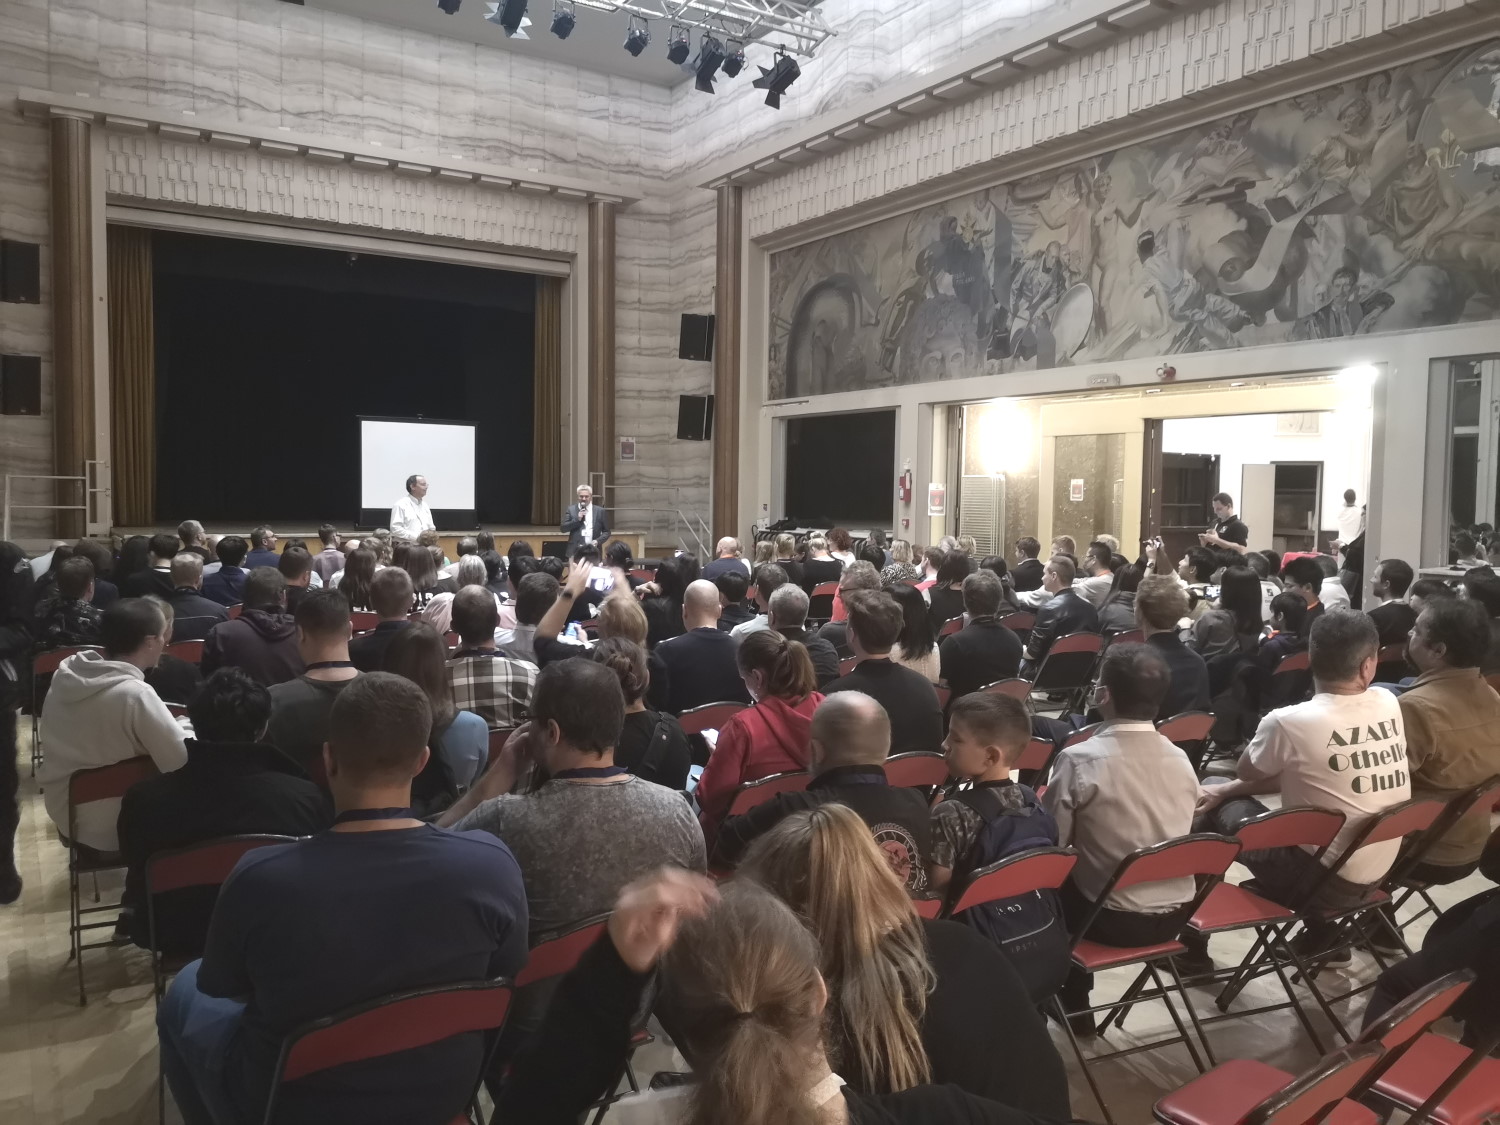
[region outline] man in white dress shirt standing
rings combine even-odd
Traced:
[[[407,495],[401,498],[391,510],[390,529],[393,537],[415,542],[423,531],[435,528],[430,509],[425,500],[429,485],[423,475],[412,475],[406,481]]]

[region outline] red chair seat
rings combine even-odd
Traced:
[[[1384,891],[1377,888],[1368,891],[1362,901],[1354,906],[1320,909],[1316,911],[1319,916],[1328,920],[1333,920],[1370,909],[1384,904],[1390,901],[1390,896]]]
[[[1157,1101],[1154,1112],[1158,1120],[1176,1125],[1229,1125],[1243,1120],[1253,1108],[1292,1082],[1294,1075],[1254,1059],[1232,1059],[1221,1064]]]
[[[1256,924],[1290,920],[1294,916],[1294,912],[1237,885],[1222,882],[1214,887],[1205,901],[1194,914],[1188,925],[1195,931],[1209,933],[1252,926]]]
[[[1084,939],[1079,942],[1072,955],[1073,962],[1084,971],[1094,972],[1115,966],[1153,959],[1185,952],[1185,946],[1175,940],[1139,947],[1117,947]]]
[[[1418,1108],[1472,1053],[1464,1046],[1437,1034],[1427,1033],[1420,1038],[1380,1076],[1373,1090],[1410,1110]],[[1500,1111],[1500,1059],[1486,1058],[1444,1100],[1431,1117],[1440,1125],[1475,1125]]]

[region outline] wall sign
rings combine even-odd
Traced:
[[[928,491],[928,516],[940,516],[945,515],[946,485],[938,483],[930,483]]]
[[[619,437],[619,460],[622,462],[632,462],[636,461],[636,439],[632,437]]]
[[[1085,482],[1083,478],[1074,478],[1070,480],[1069,489],[1069,499],[1073,502],[1082,502],[1084,498]]]

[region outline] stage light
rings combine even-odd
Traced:
[[[723,42],[711,34],[705,33],[701,41],[698,57],[695,64],[696,74],[695,88],[701,92],[714,93],[713,79],[725,57]]]
[[[649,43],[651,38],[649,26],[645,20],[635,16],[631,16],[627,33],[623,46],[633,57],[638,57]]]
[[[570,0],[555,5],[550,27],[551,33],[561,39],[566,39],[572,32],[576,24],[576,18],[573,4]]]
[[[1341,369],[1335,376],[1335,380],[1341,385],[1358,389],[1369,389],[1378,380],[1379,372],[1375,366],[1370,364],[1357,364]]]
[[[531,25],[531,20],[526,14],[528,0],[493,0],[489,5],[489,11],[484,18],[502,28],[508,37],[523,39],[530,38],[523,29]]]
[[[762,75],[751,84],[755,87],[767,90],[766,104],[774,108],[780,109],[780,98],[800,74],[800,68],[795,60],[783,53],[778,52],[772,68],[759,67]]]
[[[667,54],[669,61],[680,66],[686,62],[690,51],[690,41],[688,32],[685,26],[678,24],[674,24],[671,29],[669,37],[669,46]]]
[[[437,0],[437,5],[441,11],[449,15],[455,14],[459,11],[462,0]]]
[[[728,42],[728,53],[722,65],[722,70],[725,76],[732,78],[737,76],[743,68],[746,62],[743,44],[737,40],[731,38]]]

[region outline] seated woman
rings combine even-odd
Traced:
[[[1070,1116],[1064,1065],[1020,976],[1003,952],[973,928],[958,922],[920,919],[865,822],[848,807],[832,803],[788,817],[753,844],[738,872],[768,888],[808,922],[823,951],[820,969],[829,991],[829,1036],[836,1044],[842,1075],[854,1088],[873,1093],[894,1092],[925,1081],[951,1084],[1018,1109],[1064,1120]]]
[[[895,1094],[859,1091],[833,1072],[823,1032],[828,990],[820,972],[817,940],[787,906],[759,886],[736,880],[719,896],[707,880],[679,871],[667,871],[624,889],[609,922],[607,931],[561,983],[542,1027],[516,1059],[496,1106],[496,1120],[550,1123],[574,1121],[617,1080],[625,1062],[633,1019],[659,962],[661,991],[654,1006],[698,1079],[690,1085],[638,1095],[616,1104],[621,1115],[642,1101],[658,1112],[652,1119],[698,1125],[1031,1125],[1048,1120],[944,1085],[916,1084]]]
[[[1256,651],[1263,627],[1260,581],[1252,569],[1242,566],[1234,566],[1225,570],[1221,578],[1219,598],[1212,608],[1208,608],[1193,624],[1190,645],[1206,660],[1219,656],[1250,655]]]
[[[644,699],[651,681],[646,652],[639,642],[613,635],[598,641],[589,653],[592,659],[609,667],[619,679],[625,701],[625,721],[615,750],[614,763],[647,781],[680,791],[685,789],[691,764],[691,747],[676,718],[668,713],[648,709]]]
[[[1110,590],[1099,609],[1100,631],[1106,635],[1134,630],[1137,626],[1134,609],[1135,596],[1142,578],[1146,572],[1146,566],[1139,563],[1128,563],[1115,570]]]
[[[912,585],[902,582],[891,586],[889,590],[903,610],[903,628],[891,655],[892,660],[918,672],[935,684],[940,680],[940,665],[936,632],[923,594]]]
[[[710,852],[713,838],[730,807],[740,784],[778,773],[809,768],[811,717],[824,696],[816,690],[815,672],[805,646],[771,629],[756,630],[744,638],[737,651],[738,670],[756,704],[733,715],[719,732],[713,752],[695,791]]]
[[[413,800],[424,808],[423,816],[442,810],[478,779],[488,765],[489,733],[487,722],[480,715],[455,708],[451,682],[446,665],[448,653],[444,640],[431,625],[419,622],[397,632],[387,647],[382,670],[399,675],[417,684],[427,694],[432,711],[432,732],[428,744],[433,754],[428,764],[413,782]]]

